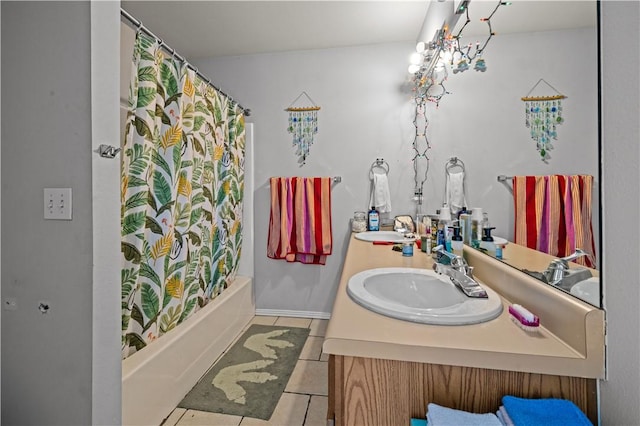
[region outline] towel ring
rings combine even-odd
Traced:
[[[449,181],[451,174],[452,169],[459,168],[461,173],[463,174],[463,184],[462,182],[463,190],[463,199],[465,204],[467,203],[466,196],[466,188],[465,184],[466,178],[466,170],[465,165],[463,161],[457,157],[451,157],[445,164],[445,190],[443,196],[443,205],[448,202],[447,196],[449,189]]]
[[[377,158],[372,164],[370,167],[369,176],[372,181],[376,169],[381,170],[385,173],[383,174],[388,174],[390,169],[390,167],[388,163],[382,158]]]
[[[457,167],[460,168],[463,173],[466,173],[466,170],[465,165],[463,161],[457,157],[452,157],[446,162],[445,167],[445,172],[446,174],[450,174],[451,170]]]

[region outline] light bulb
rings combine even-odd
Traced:
[[[409,64],[408,71],[409,73],[413,74],[417,73],[420,69],[420,66],[416,64],[411,64],[410,66]]]
[[[410,57],[410,63],[413,64],[417,65],[421,63],[423,58],[421,54],[417,53],[413,53]]]
[[[421,41],[417,43],[416,48],[416,52],[421,53],[425,51],[426,49],[426,43],[422,41]]]

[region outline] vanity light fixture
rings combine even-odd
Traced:
[[[460,40],[466,27],[471,21],[469,14],[470,6],[468,0],[454,2],[454,16],[446,19],[441,28],[436,31],[431,42],[419,41],[416,46],[416,52],[411,55],[411,65],[408,69],[409,73],[413,75],[414,88],[416,97],[424,97],[430,101],[438,103],[442,96],[428,96],[432,91],[429,86],[441,86],[449,74],[438,75],[434,71],[441,71],[443,66],[448,65],[454,74],[461,73],[472,67],[476,71],[485,72],[487,68],[486,62],[482,55],[492,37],[497,34],[493,31],[491,23],[492,18],[501,6],[509,6],[511,2],[499,0],[488,17],[484,17],[479,20],[487,24],[488,35],[483,43],[478,42],[465,45],[460,45]],[[453,27],[462,14],[466,15],[466,21],[454,36],[449,30],[449,24]],[[444,90],[442,95],[448,92]]]

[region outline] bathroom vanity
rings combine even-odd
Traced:
[[[328,419],[339,425],[406,425],[411,417],[424,418],[427,404],[432,402],[448,407],[475,412],[496,412],[504,395],[537,398],[556,397],[573,401],[597,425],[597,379],[604,377],[604,312],[569,295],[556,290],[482,253],[465,248],[465,259],[475,269],[474,274],[478,281],[496,291],[502,297],[503,311],[497,318],[483,323],[457,326],[420,324],[392,318],[370,311],[351,300],[346,290],[350,277],[362,271],[377,268],[407,267],[432,269],[433,263],[431,257],[417,250],[413,257],[404,257],[387,246],[358,240],[352,237],[346,257],[340,284],[322,350],[329,355],[329,390]],[[509,317],[508,305],[519,302],[540,317],[541,327],[537,333],[527,332],[513,324]]]

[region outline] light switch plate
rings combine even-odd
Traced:
[[[72,220],[72,188],[44,188],[44,219],[55,220]]]

